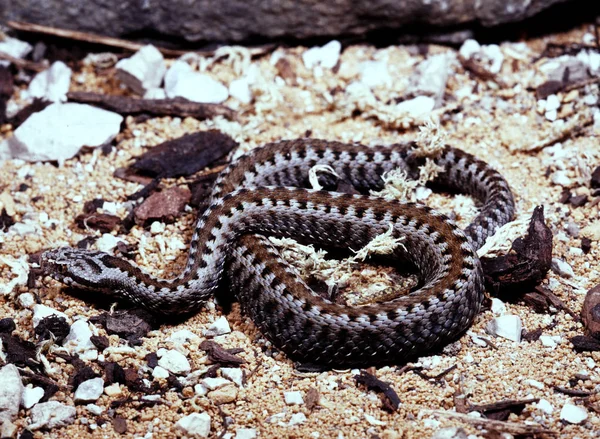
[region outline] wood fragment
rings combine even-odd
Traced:
[[[181,97],[169,99],[146,99],[123,96],[106,95],[106,94],[87,92],[70,92],[66,95],[69,101],[94,105],[104,109],[118,113],[122,115],[130,115],[146,113],[157,116],[192,117],[200,120],[212,118],[216,116],[222,116],[233,121],[236,117],[236,113],[231,109],[224,105],[193,102]]]
[[[592,391],[588,391],[576,389],[572,389],[566,388],[559,386],[553,386],[553,390],[559,393],[565,394],[570,396],[579,397],[588,397],[597,393],[597,392]]]
[[[5,24],[13,29],[21,31],[38,33],[55,36],[68,39],[80,41],[128,50],[133,52],[137,51],[146,45],[118,38],[110,37],[84,32],[65,29],[19,21],[9,21]],[[190,53],[195,53],[202,56],[214,56],[215,50],[205,51],[199,51],[170,49],[162,47],[156,47],[164,56],[177,57]],[[251,56],[260,56],[273,50],[277,46],[273,44],[269,44],[249,49]]]
[[[585,129],[593,123],[593,116],[589,111],[586,115],[573,118],[566,123],[564,125],[561,129],[543,139],[524,148],[519,148],[518,151],[529,152],[537,152],[542,149],[557,143],[573,138],[577,137],[583,133]]]
[[[424,412],[429,414],[451,418],[459,420],[473,426],[504,433],[508,433],[514,435],[539,435],[541,434],[554,435],[558,433],[538,425],[522,424],[510,422],[493,420],[482,418],[473,417],[466,414],[457,413],[448,411],[436,410],[424,410]]]
[[[492,81],[496,83],[499,87],[503,88],[507,88],[509,86],[495,74],[486,69],[470,58],[468,59],[463,56],[459,54],[458,59],[462,66],[468,71],[472,73],[476,76],[486,81]]]
[[[4,52],[0,52],[0,59],[5,60],[10,62],[19,68],[36,72],[40,72],[45,70],[49,67],[47,63],[37,63],[12,56]]]
[[[535,289],[536,293],[544,297],[554,307],[558,309],[563,311],[572,316],[575,321],[580,321],[580,317],[573,311],[559,298],[551,291],[547,288],[543,286],[539,285]]]
[[[569,339],[573,346],[576,352],[596,352],[600,351],[600,341],[592,337],[584,336],[575,336]]]
[[[581,311],[581,315],[585,328],[585,334],[600,340],[600,285],[596,285],[587,292]]]
[[[375,391],[383,395],[383,403],[382,407],[385,411],[396,412],[400,404],[400,399],[394,389],[387,382],[383,382],[373,375],[364,370],[360,370],[360,375],[355,375],[354,378],[357,384],[362,384],[366,386],[368,390]]]
[[[235,354],[240,352],[240,349],[226,349],[214,341],[205,340],[198,346],[208,354],[209,360],[224,367],[238,367],[242,364],[246,363],[246,361]]]

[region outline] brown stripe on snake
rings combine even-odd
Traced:
[[[293,360],[325,367],[364,366],[399,363],[416,354],[438,347],[455,339],[468,327],[479,311],[483,297],[483,283],[480,263],[475,252],[496,229],[511,219],[514,213],[513,197],[504,178],[485,163],[458,149],[446,147],[429,156],[442,170],[433,183],[439,186],[471,195],[481,202],[481,211],[464,233],[450,220],[426,207],[367,196],[301,189],[307,182],[309,169],[316,164],[330,165],[341,178],[348,180],[362,193],[383,188],[382,173],[399,167],[414,177],[425,158],[409,144],[371,147],[308,139],[271,143],[240,157],[224,170],[215,184],[209,208],[199,219],[192,238],[186,268],[175,279],[159,279],[141,270],[129,261],[103,253],[67,248],[51,250],[42,254],[41,265],[45,273],[64,283],[128,299],[159,315],[168,316],[195,312],[214,294],[222,277],[226,276],[242,307],[267,337]],[[391,223],[394,236],[406,238],[390,258],[397,267],[408,262],[415,266],[419,280],[418,289],[388,302],[356,307],[334,304],[316,295],[262,235],[293,238],[302,243],[345,249],[358,249],[389,228]],[[269,187],[274,181],[289,187]]]

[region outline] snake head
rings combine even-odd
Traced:
[[[70,286],[89,289],[98,289],[103,287],[104,273],[109,273],[112,267],[110,263],[112,257],[108,254],[103,252],[78,249],[64,247],[46,251],[40,256],[40,266],[42,272],[58,281]]]

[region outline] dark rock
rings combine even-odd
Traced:
[[[143,310],[139,309],[133,310],[121,310],[110,313],[106,313],[90,318],[90,322],[102,325],[109,334],[116,334],[125,339],[131,344],[136,345],[141,343],[139,338],[145,336],[152,328],[155,324],[154,318],[150,314]]]
[[[581,315],[585,328],[586,335],[600,339],[600,285],[597,285],[587,292],[581,311]]]
[[[118,363],[110,362],[105,364],[104,368],[105,374],[105,383],[108,385],[116,383],[126,384],[127,380],[125,370]]]
[[[191,198],[191,193],[188,188],[173,187],[163,191],[155,193],[148,198],[139,206],[135,210],[135,216],[136,220],[139,224],[143,224],[155,221],[172,222],[182,213],[185,207],[189,202]]]
[[[570,340],[573,345],[574,349],[578,352],[595,352],[600,351],[600,341],[595,338],[587,336],[573,336]]]
[[[113,428],[116,433],[121,434],[125,434],[127,431],[127,422],[124,418],[120,417],[115,417],[113,420]]]
[[[2,318],[4,319],[0,319],[0,333],[3,333],[10,334],[16,329],[16,325],[13,319],[11,318]]]
[[[93,213],[80,214],[75,219],[75,223],[82,229],[87,229],[87,228],[100,231],[100,232],[107,233],[118,228],[121,223],[121,219],[114,215],[93,212]]]
[[[214,341],[205,340],[198,346],[207,353],[210,361],[218,364],[224,367],[238,367],[246,362],[244,360],[235,354],[244,351],[236,348],[232,349],[226,349]]]
[[[0,333],[0,339],[2,342],[2,349],[6,356],[6,362],[14,364],[20,367],[29,366],[38,369],[38,363],[36,359],[36,348],[34,344],[28,341],[23,340],[16,336],[5,333]]]
[[[145,356],[145,359],[149,368],[153,369],[158,366],[158,356],[155,352],[151,352]]]
[[[596,188],[600,188],[600,166],[599,166],[593,171],[591,179],[591,187],[595,189]]]
[[[94,335],[90,337],[90,340],[99,351],[101,352],[105,349],[109,347],[109,341],[107,337],[103,336],[96,336]]]
[[[211,41],[222,42],[247,40],[251,38],[297,38],[328,37],[332,35],[362,35],[375,29],[396,29],[408,25],[452,26],[472,22],[486,26],[493,26],[522,20],[564,0],[512,0],[508,3],[503,0],[412,0],[357,2],[351,0],[315,3],[307,1],[275,0],[235,0],[224,2],[216,0],[177,0],[149,5],[135,0],[106,0],[102,2],[75,2],[64,0],[30,0],[26,6],[13,0],[0,0],[0,21],[16,20],[41,24],[48,26],[86,31],[108,36],[118,36],[123,37],[144,31],[167,37],[182,38],[192,41]]]
[[[368,390],[375,391],[382,394],[383,404],[382,408],[385,410],[393,413],[397,411],[400,403],[400,399],[395,391],[389,383],[381,381],[378,378],[362,369],[359,375],[355,375],[354,378],[357,384],[361,384],[366,386]]]
[[[38,341],[51,339],[49,338],[53,336],[58,344],[62,344],[62,343],[70,331],[70,326],[64,317],[52,315],[42,319],[35,328],[35,333],[38,337]]]
[[[13,218],[7,214],[6,209],[5,211],[4,207],[0,213],[0,231],[5,231],[10,227],[15,224],[15,222]]]
[[[580,207],[586,204],[588,200],[588,199],[587,195],[581,195],[577,196],[572,196],[569,201],[572,206],[576,207]]]
[[[84,366],[84,367],[76,369],[75,374],[71,376],[69,380],[69,384],[75,389],[83,382],[87,381],[91,379],[96,378],[99,376],[92,368],[88,366]]]
[[[581,242],[581,248],[584,253],[584,254],[588,254],[590,252],[591,248],[591,244],[592,242],[590,238],[586,237],[582,237]]]

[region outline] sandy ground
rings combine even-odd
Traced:
[[[88,150],[58,167],[50,164],[9,161],[0,164],[0,179],[4,205],[11,202],[15,220],[33,225],[31,233],[0,233],[2,256],[17,259],[50,247],[70,245],[98,232],[78,229],[73,220],[87,200],[98,198],[119,203],[142,186],[113,177],[115,170],[160,142],[199,130],[215,128],[236,138],[243,151],[269,141],[303,136],[369,144],[390,143],[416,138],[422,119],[406,117],[401,120],[393,113],[394,99],[403,97],[409,86],[409,77],[419,62],[436,54],[450,53],[453,59],[441,109],[433,110],[450,145],[462,148],[488,162],[505,176],[515,193],[518,214],[527,216],[536,205],[544,205],[547,221],[554,234],[554,254],[572,266],[575,275],[567,280],[550,271],[543,283],[578,314],[587,290],[598,283],[599,246],[594,238],[590,254],[580,254],[580,239],[565,232],[570,221],[583,230],[599,219],[598,205],[591,201],[577,208],[558,202],[563,188],[551,181],[555,170],[564,170],[575,193],[590,193],[584,173],[600,164],[598,126],[588,125],[581,135],[528,152],[524,150],[556,137],[579,117],[590,119],[593,107],[584,103],[586,95],[598,95],[598,84],[557,94],[561,104],[555,121],[548,120],[533,91],[546,80],[544,65],[553,61],[545,57],[535,62],[548,42],[581,43],[590,29],[585,25],[568,33],[499,46],[505,58],[498,76],[505,86],[467,72],[456,60],[456,51],[432,45],[424,56],[414,47],[395,46],[382,49],[361,45],[344,48],[336,68],[306,69],[301,57],[306,48],[277,49],[275,56],[287,60],[285,69],[270,54],[253,61],[245,60],[243,49],[209,65],[206,72],[227,84],[252,68],[258,78],[252,87],[254,102],[244,105],[232,97],[225,103],[239,111],[239,121],[154,118],[138,124],[130,117],[111,154]],[[397,413],[382,411],[380,395],[355,384],[356,370],[300,374],[282,353],[273,352],[249,319],[240,314],[237,305],[227,318],[233,332],[214,338],[226,348],[242,348],[246,385],[227,387],[234,402],[217,405],[215,395],[197,396],[192,387],[165,392],[159,405],[138,409],[134,403],[110,410],[111,401],[132,395],[124,385],[117,396],[102,395],[97,402],[108,422],[102,427],[84,405],[77,405],[78,420],[70,426],[35,433],[35,437],[143,437],[164,438],[182,436],[174,423],[193,412],[205,412],[211,417],[211,437],[220,437],[227,419],[227,437],[254,437],[244,429],[253,429],[259,438],[400,438],[429,437],[444,427],[459,426],[479,438],[485,434],[461,420],[441,416],[431,411],[455,411],[455,392],[468,394],[471,403],[482,404],[508,399],[541,398],[553,406],[549,413],[530,403],[520,415],[511,414],[507,422],[537,424],[565,438],[592,438],[600,428],[600,415],[587,407],[588,418],[577,426],[560,420],[561,409],[568,403],[582,406],[583,399],[555,392],[553,386],[567,387],[570,379],[581,376],[574,388],[592,392],[600,387],[599,353],[576,353],[568,339],[583,332],[583,326],[564,312],[541,314],[522,304],[506,303],[506,313],[519,316],[526,331],[542,328],[542,334],[554,337],[555,346],[545,346],[540,340],[516,342],[487,334],[484,327],[496,316],[491,310],[481,313],[454,353],[422,358],[423,371],[432,377],[456,365],[440,382],[431,382],[411,372],[400,373],[398,367],[383,367],[371,372],[394,388],[402,401]],[[208,361],[197,340],[176,346],[167,340],[172,333],[185,328],[202,338],[207,327],[223,314],[210,302],[207,310],[175,326],[166,325],[153,332],[132,350],[113,350],[126,342],[110,335],[111,347],[101,354],[104,360],[145,371],[145,355],[161,348],[174,348],[185,354],[195,371],[208,368]],[[186,256],[178,244],[189,240],[196,215],[190,210],[159,235],[137,226],[122,239],[137,245],[144,235],[144,256],[135,261],[156,275],[170,275],[183,265]],[[18,336],[33,341],[32,311],[19,305],[19,294],[33,292],[42,303],[65,313],[70,319],[89,318],[101,311],[65,293],[61,285],[46,278],[31,289],[19,285],[12,294],[0,295],[0,315],[15,317]],[[99,75],[86,66],[74,75],[71,89],[122,94],[111,70]],[[362,63],[375,60],[386,64],[390,79],[372,87],[371,95],[351,92],[353,82],[361,82]],[[65,386],[74,368],[48,353],[54,380]],[[127,419],[127,433],[116,434],[110,421],[111,414]],[[65,387],[51,399],[73,405],[73,390]],[[299,390],[305,404],[286,405],[284,393]],[[429,201],[450,213],[457,205],[432,196]],[[305,402],[310,389],[318,390],[319,402],[311,411]],[[6,264],[0,264],[0,282],[7,282],[16,276]],[[26,426],[29,411],[22,409],[16,425]],[[492,341],[495,348],[475,343],[476,335]],[[163,181],[165,187],[184,183],[182,179]],[[95,360],[88,362],[96,371],[102,370]],[[125,206],[120,205],[118,216],[126,216]],[[22,182],[30,187],[19,192]],[[5,126],[3,137],[11,135]]]

